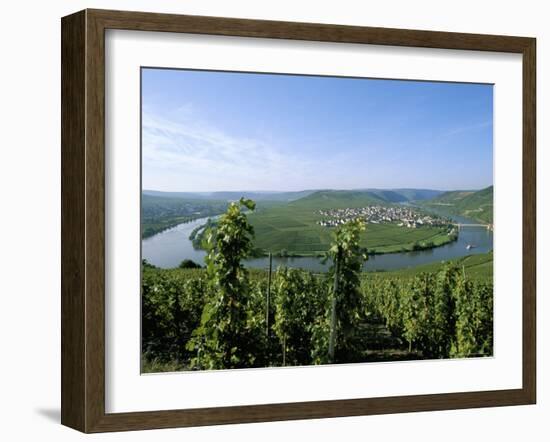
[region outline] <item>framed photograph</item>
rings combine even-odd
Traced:
[[[536,278],[535,38],[97,10],[87,10],[62,18],[62,423],[84,432],[98,432],[531,404],[536,400],[535,300]]]

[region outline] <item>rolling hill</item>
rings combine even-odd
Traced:
[[[217,215],[222,213],[226,210],[228,205],[227,201],[219,200],[212,200],[181,198],[162,196],[155,196],[143,193],[141,200],[141,228],[142,238],[147,238],[179,224],[190,221],[197,218]]]
[[[361,208],[368,206],[389,206],[410,201],[428,202],[447,208],[448,200],[456,197],[455,193],[423,189],[363,189],[359,190],[309,190],[294,192],[164,192],[144,190],[142,197],[142,236],[147,237],[185,221],[201,217],[212,216],[223,212],[229,202],[244,196],[255,200],[258,204],[255,212],[248,215],[256,233],[255,247],[264,252],[269,252],[293,255],[318,255],[327,250],[332,238],[333,229],[318,225],[322,218],[319,210],[330,209]],[[416,243],[440,245],[450,240],[444,229],[434,227],[426,227],[410,229],[392,224],[369,224],[368,231],[362,242],[363,246],[378,253],[412,250]],[[471,205],[476,203],[478,197],[473,198]],[[469,206],[465,205],[463,210],[469,210]],[[470,196],[471,192],[459,196]]]
[[[277,201],[286,202],[299,200],[314,194],[322,193],[333,196],[344,195],[351,196],[353,193],[356,197],[361,198],[369,194],[371,198],[377,198],[384,201],[396,203],[410,201],[418,201],[432,199],[439,196],[444,193],[443,191],[426,189],[386,189],[366,188],[368,189],[344,190],[336,190],[324,189],[293,191],[228,191],[206,192],[169,192],[153,190],[143,190],[143,195],[166,198],[193,200],[235,201],[242,197],[251,199],[257,202],[266,201]]]
[[[322,190],[283,205],[261,208],[250,214],[249,219],[255,230],[254,247],[264,252],[271,252],[276,254],[301,256],[318,255],[328,250],[334,230],[317,224],[323,218],[319,211],[325,209],[359,208],[374,205],[383,206],[392,204],[391,197],[385,199],[369,191]],[[445,229],[436,227],[423,227],[415,229],[409,229],[393,223],[386,224],[369,224],[361,245],[376,253],[387,253],[413,249],[415,243],[431,243],[438,245],[451,241]]]
[[[459,215],[475,219],[485,223],[493,223],[493,185],[477,191],[456,191],[446,192],[430,200],[423,202],[427,205],[436,207],[440,210],[452,214]]]
[[[288,192],[268,191],[228,191],[206,192],[168,192],[152,190],[143,190],[143,195],[158,197],[175,199],[194,200],[232,201],[238,200],[242,197],[251,199],[257,202],[264,201],[282,201],[286,202],[296,200],[304,197],[315,192],[315,190],[292,191]]]
[[[317,210],[324,209],[352,208],[363,207],[375,204],[387,204],[389,201],[368,191],[329,190],[317,191],[309,195],[289,203],[288,206],[292,208]]]
[[[444,193],[443,191],[427,189],[365,189],[369,192],[382,198],[387,201],[399,203],[399,202],[416,201],[429,200],[437,197]]]

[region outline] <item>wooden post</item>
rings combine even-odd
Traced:
[[[283,336],[283,358],[282,363],[283,367],[286,366],[286,336],[287,335]]]
[[[272,277],[272,254],[273,253],[269,252],[269,261],[268,282],[266,300],[266,336],[270,337],[269,336],[269,330],[270,324],[269,324],[270,302],[271,283]]]
[[[329,358],[330,362],[334,362],[335,349],[336,337],[336,303],[338,291],[339,275],[339,253],[337,253],[335,260],[335,267],[334,282],[332,299],[331,312],[330,336],[329,345]]]

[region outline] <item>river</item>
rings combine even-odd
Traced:
[[[369,260],[364,263],[364,270],[390,270],[413,267],[424,264],[457,258],[467,255],[485,253],[493,249],[493,232],[483,227],[461,227],[457,241],[435,248],[427,250],[369,256]],[[148,238],[142,240],[142,257],[152,264],[162,268],[171,268],[176,267],[185,259],[190,259],[200,264],[204,263],[205,252],[194,248],[189,236],[195,228],[204,224],[208,218],[203,218],[182,224]],[[273,256],[274,269],[279,265],[303,268],[318,272],[326,271],[330,263],[323,264],[319,258],[313,257],[293,257],[283,258]],[[250,268],[268,268],[268,257],[249,259],[244,264]],[[450,216],[455,222],[467,224],[477,224],[477,221],[457,216]],[[470,249],[466,248],[469,243],[476,246]]]

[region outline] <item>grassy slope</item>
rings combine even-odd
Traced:
[[[392,189],[388,190],[382,189],[366,189],[371,193],[381,197],[387,201],[391,202],[395,202],[416,201],[423,200],[432,199],[444,193],[441,191],[425,189]]]
[[[254,227],[256,236],[255,247],[275,253],[285,250],[296,255],[317,255],[327,250],[332,238],[333,228],[319,226],[316,222],[321,219],[319,209],[357,208],[375,204],[382,205],[387,204],[381,197],[362,191],[321,191],[283,206],[261,209],[249,216],[250,221]],[[399,252],[403,249],[411,249],[414,242],[425,242],[432,241],[437,246],[449,241],[444,229],[427,227],[412,229],[399,227],[395,224],[369,224],[363,240],[362,245],[377,253]]]
[[[463,199],[456,204],[457,209],[465,216],[474,218],[489,223],[493,223],[493,186],[483,189],[468,196]]]
[[[492,279],[493,275],[493,251],[489,253],[470,255],[458,259],[450,260],[449,262],[464,266],[464,270],[467,276],[477,280],[488,279]],[[411,277],[423,272],[436,272],[441,267],[442,263],[437,262],[393,271],[366,272],[363,274],[383,278],[392,278]]]
[[[485,223],[493,223],[493,186],[489,187],[478,191],[457,191],[447,192],[431,200],[425,202],[425,204],[436,207],[440,210],[446,211],[453,214],[460,215],[478,220]]]

